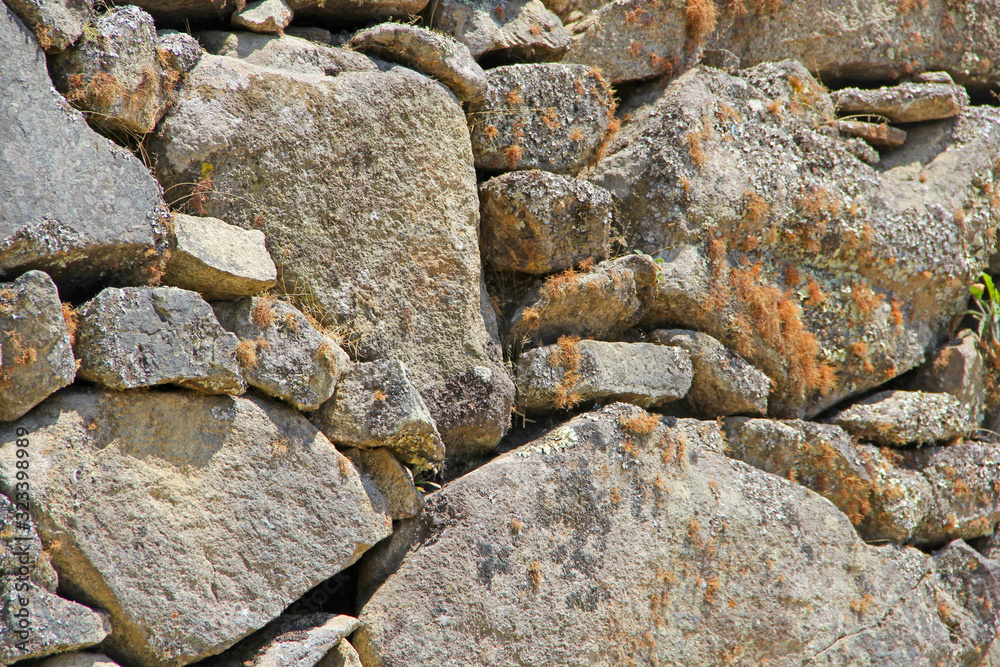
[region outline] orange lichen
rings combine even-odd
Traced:
[[[647,435],[653,432],[661,422],[656,415],[643,411],[642,412],[619,416],[618,421],[619,425],[624,429],[629,432],[641,435]]]
[[[688,37],[694,45],[700,44],[705,38],[715,28],[718,17],[718,12],[713,0],[687,0],[686,6],[687,30]]]

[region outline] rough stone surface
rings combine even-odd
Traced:
[[[349,46],[353,49],[406,65],[442,82],[464,103],[482,98],[489,85],[485,72],[473,58],[467,46],[446,35],[413,25],[394,23],[387,23],[358,32],[350,39]]]
[[[31,34],[5,6],[0,11],[0,111],[0,274],[9,275],[36,268],[48,272],[69,299],[69,292],[94,286],[105,280],[117,279],[127,284],[141,282],[158,263],[156,248],[165,249],[166,215],[159,186],[139,160],[92,131],[52,88],[44,56]]]
[[[418,465],[426,465],[428,461],[441,461],[444,457],[445,449],[435,423],[420,394],[410,381],[407,368],[400,361],[389,360],[376,362],[357,363],[342,377],[332,398],[321,406],[310,418],[335,443],[354,447],[371,448],[386,447],[406,462]]]
[[[172,219],[174,230],[174,241],[163,279],[164,284],[199,292],[206,300],[236,299],[257,294],[273,286],[277,276],[275,266],[265,246],[264,234],[258,230],[245,230],[211,217],[197,217],[174,213]]]
[[[333,339],[317,330],[300,311],[287,303],[269,298],[258,297],[232,302],[219,302],[212,305],[221,325],[240,339],[237,355],[243,375],[249,384],[304,411],[314,410],[333,395],[338,380],[350,367],[350,358]]]
[[[909,123],[940,119],[959,115],[969,103],[969,97],[964,88],[955,85],[932,83],[905,83],[895,86],[872,89],[846,88],[831,93],[831,98],[839,113],[843,115],[860,114],[881,116],[893,123]]]
[[[972,428],[967,408],[955,397],[949,394],[901,391],[885,391],[876,394],[834,414],[829,421],[840,426],[857,437],[882,445],[901,446],[912,444],[919,445],[951,440],[962,436]]]
[[[357,629],[358,621],[354,617],[320,612],[308,615],[294,615],[282,616],[235,647],[222,658],[211,661],[212,667],[282,667],[296,665],[313,667],[344,638]]]
[[[181,30],[186,29],[185,18],[189,23],[203,21],[222,22],[226,20],[236,8],[238,3],[234,0],[135,0],[129,3],[140,7],[154,17],[158,25],[167,26]]]
[[[192,392],[114,392],[81,388],[63,390],[16,424],[0,429],[0,480],[14,480],[16,427],[30,431],[32,453],[47,465],[32,467],[32,517],[69,594],[111,612],[113,631],[103,648],[123,664],[184,665],[222,651],[255,629],[260,628],[308,590],[354,562],[368,548],[391,532],[381,497],[306,419],[290,408],[266,399],[199,395]],[[2,481],[0,490],[10,493],[12,481]]]
[[[20,660],[36,658],[92,646],[104,640],[111,631],[111,624],[106,616],[84,606],[57,596],[25,578],[13,577],[0,577],[0,664],[8,665]],[[22,622],[25,610],[28,614],[28,630],[24,629]]]
[[[294,11],[296,17],[328,22],[341,23],[346,22],[359,23],[376,20],[384,20],[394,17],[404,18],[419,14],[428,4],[427,0],[288,0],[288,4]]]
[[[362,54],[288,35],[280,36],[241,32],[232,33],[215,31],[204,31],[197,36],[208,52],[215,55],[238,58],[254,65],[308,74],[335,76],[343,72],[375,72],[379,69],[370,59]]]
[[[684,330],[656,330],[649,333],[649,342],[683,348],[690,353],[693,370],[693,378],[690,390],[687,395],[687,402],[700,416],[715,417],[739,414],[762,415],[766,413],[770,382],[766,375],[751,366],[712,337],[699,332]]]
[[[41,663],[41,667],[119,667],[119,665],[103,654],[97,653],[68,653],[50,658]]]
[[[709,42],[709,48],[725,48],[735,52],[745,67],[789,58],[800,61],[825,81],[843,80],[884,82],[922,71],[946,71],[959,85],[983,88],[1000,81],[1000,64],[995,55],[1000,49],[1000,28],[991,19],[996,13],[995,0],[970,0],[963,2],[932,0],[928,3],[900,3],[896,0],[873,0],[869,2],[840,2],[831,6],[827,0],[785,0],[781,2],[748,2],[738,4],[751,11],[741,13],[725,12]]]
[[[55,85],[71,103],[86,112],[91,123],[106,130],[143,135],[151,131],[175,98],[182,71],[173,67],[175,60],[159,53],[155,26],[152,16],[132,4],[113,8],[90,23],[80,43],[55,56],[51,64]]]
[[[972,106],[940,137],[931,161],[878,171],[858,160],[827,121],[833,119],[833,106],[823,88],[797,63],[787,61],[742,71],[739,78],[711,68],[695,67],[661,89],[651,85],[626,106],[630,113],[605,157],[586,177],[615,194],[621,227],[631,230],[633,247],[664,259],[659,295],[641,324],[650,328],[667,325],[702,331],[720,340],[775,381],[768,408],[776,417],[812,416],[922,363],[925,350],[946,333],[952,319],[964,309],[969,282],[993,251],[997,218],[988,201],[1000,148],[1000,114],[994,109]]]
[[[801,664],[911,666],[975,664],[996,634],[997,566],[958,541],[931,557],[911,548],[866,546],[840,511],[811,491],[721,455],[722,435],[714,422],[664,420],[646,437],[638,437],[622,424],[643,415],[637,408],[615,405],[574,419],[538,440],[498,458],[451,483],[431,497],[399,568],[363,607],[353,641],[365,665],[527,665],[720,664],[739,655],[738,663],[790,667]]]
[[[55,391],[72,383],[77,373],[71,340],[56,286],[48,275],[40,271],[29,271],[12,283],[0,283],[0,412],[0,421],[11,421],[20,417]]]
[[[692,359],[685,349],[642,343],[612,343],[588,340],[579,341],[563,339],[559,344],[531,350],[520,357],[517,363],[518,408],[524,411],[535,412],[570,408],[577,404],[603,400],[625,401],[645,407],[658,406],[684,397],[692,384]]]
[[[612,84],[677,74],[692,62],[697,62],[701,49],[689,40],[689,28],[684,2],[677,0],[615,0],[604,5],[582,20],[569,26],[572,37],[571,45],[563,60],[599,68]]]
[[[189,34],[168,29],[157,30],[157,42],[158,52],[165,51],[167,58],[172,59],[174,68],[186,73],[194,68],[203,55],[203,51],[196,39]]]
[[[363,667],[357,652],[346,639],[339,642],[315,667]]]
[[[611,89],[599,72],[581,65],[555,64],[527,64],[498,67],[487,71],[489,89],[484,99],[469,106],[469,122],[476,168],[494,171],[540,169],[561,173],[575,174],[595,157],[614,117],[614,104]]]
[[[928,361],[916,369],[907,382],[905,388],[909,390],[933,393],[946,393],[955,397],[965,408],[972,421],[977,423],[982,421],[985,404],[984,400],[986,377],[984,364],[980,349],[975,337],[971,331],[965,329],[956,339],[952,340],[928,357]]]
[[[126,389],[166,384],[176,384],[208,393],[244,393],[245,384],[236,359],[238,338],[223,329],[209,306],[197,293],[172,287],[152,288],[108,288],[79,308],[79,328],[75,345],[76,353],[80,360],[79,376],[111,389]]]
[[[898,148],[904,144],[907,136],[905,131],[884,124],[859,121],[839,120],[836,126],[841,134],[861,138],[870,145],[876,147],[890,149]]]
[[[257,0],[249,3],[242,9],[238,9],[231,17],[231,22],[234,27],[243,28],[254,32],[267,34],[280,33],[290,24],[293,17],[293,11],[281,0]]]
[[[495,270],[543,274],[569,269],[587,259],[602,261],[607,255],[613,208],[612,196],[606,190],[585,181],[537,170],[508,173],[488,180],[480,186],[481,233],[480,245],[485,262]]]
[[[171,185],[196,181],[205,162],[213,164],[215,188],[227,196],[206,197],[206,212],[243,228],[262,228],[286,290],[314,306],[321,323],[339,323],[349,332],[345,337],[362,358],[403,360],[453,456],[490,450],[507,430],[514,389],[499,348],[490,338],[480,312],[480,259],[478,247],[478,198],[467,125],[460,106],[443,86],[403,67],[383,72],[346,72],[331,78],[262,69],[233,59],[206,56],[190,74],[179,104],[148,143],[150,152],[158,156],[159,178]],[[279,116],[292,132],[273,133],[274,119]]]
[[[86,0],[6,0],[5,2],[19,17],[25,24],[33,30],[40,46],[50,53],[56,53],[67,48],[77,41],[83,33],[85,25],[96,17],[92,4]]]
[[[539,288],[528,293],[512,317],[508,330],[508,343],[516,348],[526,344],[532,345],[549,344],[564,335],[610,340],[620,337],[624,331],[638,322],[642,316],[644,303],[640,297],[644,291],[652,289],[656,281],[656,264],[648,257],[636,256],[634,267],[631,260],[624,258],[602,262],[594,270],[583,273],[568,272],[551,277]]]
[[[344,452],[364,474],[368,475],[386,500],[389,514],[395,520],[412,518],[422,512],[424,505],[423,496],[414,485],[412,474],[403,466],[387,448],[366,449],[350,448]]]
[[[430,27],[454,37],[468,47],[472,55],[477,58],[495,52],[528,61],[558,59],[569,45],[570,37],[559,18],[547,9],[540,0],[500,0],[496,2],[488,2],[481,0],[443,0],[433,3],[429,19]]]

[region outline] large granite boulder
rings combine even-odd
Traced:
[[[0,429],[0,492],[14,491],[17,434],[30,433],[31,516],[68,593],[110,612],[114,630],[103,647],[125,664],[183,665],[222,651],[272,619],[305,592],[355,562],[363,552],[392,531],[382,498],[306,419],[291,408],[266,399],[200,395],[193,392],[114,392],[84,388],[63,390],[21,420]]]
[[[206,212],[242,227],[264,230],[285,291],[310,307],[324,324],[339,324],[346,332],[347,346],[362,358],[402,360],[435,420],[451,456],[490,449],[506,431],[514,387],[480,315],[480,263],[477,239],[478,203],[468,130],[461,107],[443,85],[402,67],[386,72],[345,72],[331,78],[261,68],[229,58],[205,56],[190,74],[178,105],[148,143],[162,182],[181,191],[210,172],[214,190],[205,195]],[[274,132],[275,117],[281,117],[286,131]]]

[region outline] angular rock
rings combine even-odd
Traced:
[[[258,230],[245,230],[211,217],[195,217],[173,212],[174,241],[163,279],[165,284],[200,293],[206,300],[236,299],[257,294],[273,286],[278,274],[265,246],[264,234]]]
[[[643,343],[612,343],[564,338],[558,344],[531,350],[521,355],[517,363],[518,408],[533,413],[558,409],[569,409],[578,404],[602,400],[626,401],[643,407],[658,406],[684,397],[692,385],[692,360],[686,350]]]
[[[538,440],[498,458],[450,483],[432,497],[398,569],[364,606],[353,642],[365,665],[492,665],[651,664],[715,665],[738,658],[739,664],[802,665],[813,659],[823,665],[974,665],[997,631],[994,607],[1000,602],[996,567],[959,541],[931,557],[911,548],[866,546],[840,511],[811,491],[722,456],[723,437],[715,423],[664,419],[646,436],[638,437],[624,425],[644,415],[638,408],[615,405],[576,418]]]
[[[350,368],[350,358],[333,339],[317,330],[299,310],[284,302],[267,298],[258,297],[234,302],[219,302],[212,305],[220,324],[239,338],[237,356],[243,375],[249,384],[304,411],[315,410],[333,395],[339,378]]]
[[[339,642],[315,667],[363,667],[357,652],[345,638]]]
[[[280,33],[291,23],[293,16],[292,10],[281,0],[255,0],[233,14],[231,18],[231,24],[235,27],[243,28],[254,32],[267,34]]]
[[[222,328],[211,308],[197,293],[172,287],[152,288],[131,288],[107,288],[79,309],[80,321],[75,346],[80,362],[79,376],[105,387],[118,390],[167,384],[175,384],[212,394],[226,393],[242,394],[246,387],[236,359],[238,339]]]
[[[157,41],[158,53],[165,50],[167,58],[172,58],[172,64],[174,68],[186,73],[193,69],[203,54],[203,50],[195,38],[189,34],[167,29],[165,30],[157,30]]]
[[[689,21],[685,3],[674,0],[617,0],[605,4],[584,19],[569,26],[572,37],[571,46],[562,60],[597,68],[614,84],[666,75],[677,75],[690,64],[698,61],[704,36],[714,26],[715,18],[702,13],[697,21]],[[701,2],[701,6],[714,14],[714,4]]]
[[[13,282],[0,284],[0,398],[0,421],[12,421],[20,417],[57,390],[72,383],[76,375],[76,365],[68,326],[56,286],[48,275],[40,271],[29,271]]]
[[[913,444],[920,445],[951,440],[961,437],[972,429],[967,408],[956,398],[949,394],[900,391],[885,391],[876,394],[834,414],[829,421],[840,426],[853,435],[882,445],[901,446]]]
[[[419,14],[428,4],[427,0],[289,0],[288,4],[294,11],[296,17],[329,22],[347,22],[360,23],[378,20],[385,20],[395,17],[403,18]]]
[[[83,35],[84,27],[97,16],[91,3],[86,0],[7,0],[5,2],[34,33],[40,46],[48,53],[56,53],[69,47]]]
[[[214,667],[281,667],[294,665],[315,666],[345,637],[352,633],[358,626],[357,619],[349,616],[324,613],[315,614],[281,616],[263,629],[235,647],[223,657],[212,662]]]
[[[644,304],[640,297],[643,292],[654,288],[656,281],[656,264],[648,257],[637,256],[634,267],[624,258],[603,262],[591,271],[580,273],[571,270],[548,278],[541,288],[529,292],[511,319],[508,331],[508,342],[511,346],[550,344],[562,335],[574,335],[587,338],[611,340],[619,337],[624,331],[637,323],[643,314]]]
[[[906,142],[906,132],[897,128],[884,124],[856,121],[839,120],[837,124],[838,131],[842,134],[861,138],[871,146],[890,149],[898,148]]]
[[[200,41],[210,54],[242,59],[254,65],[308,74],[335,76],[343,72],[378,72],[378,67],[366,56],[346,49],[334,47],[287,35],[279,36],[240,32],[232,33],[206,30],[198,35]]]
[[[529,64],[498,67],[488,71],[489,88],[484,99],[469,105],[469,120],[476,168],[494,171],[540,169],[561,173],[575,174],[594,158],[614,118],[614,103],[610,86],[597,70],[580,65],[556,64]]]
[[[119,665],[103,654],[95,653],[68,653],[50,658],[41,663],[41,667],[120,667]]]
[[[185,19],[189,24],[203,21],[222,22],[226,20],[238,6],[237,0],[136,0],[129,3],[140,7],[154,17],[158,25],[184,30],[189,29],[185,24]]]
[[[156,30],[152,17],[137,6],[126,5],[112,8],[92,22],[80,43],[56,55],[51,64],[55,85],[71,103],[86,112],[91,123],[108,131],[141,134],[150,133],[176,97],[176,90],[183,72],[174,68],[175,60],[158,50]]]
[[[200,177],[203,163],[213,164],[216,187],[226,196],[206,196],[206,213],[247,229],[261,228],[288,292],[312,306],[321,321],[340,324],[360,358],[402,360],[430,411],[451,454],[457,456],[490,450],[507,430],[514,389],[499,349],[491,340],[480,315],[480,266],[476,180],[466,120],[454,97],[439,84],[402,67],[386,72],[346,72],[334,77],[319,77],[259,68],[237,60],[207,56],[190,74],[178,106],[148,143],[162,181],[181,192]],[[275,133],[272,126],[278,114],[295,134]]]
[[[52,88],[44,57],[30,33],[5,6],[0,8],[0,78],[6,83],[0,87],[0,211],[0,274],[11,275],[34,269],[46,270],[63,291],[63,299],[112,279],[124,285],[144,282],[159,263],[157,249],[164,250],[167,213],[162,201],[160,187],[138,159],[92,131]]]
[[[96,645],[105,639],[111,631],[111,624],[106,615],[60,597],[40,587],[25,577],[0,577],[0,664],[8,665],[21,660],[37,658]]]
[[[946,393],[955,397],[965,408],[973,422],[981,422],[983,416],[986,375],[982,356],[976,338],[971,330],[964,330],[953,340],[933,353],[926,363],[916,369],[907,382],[905,389],[933,393]]]
[[[569,47],[570,37],[558,17],[551,13],[540,0],[501,0],[497,2],[485,2],[481,0],[444,0],[433,4],[429,20],[429,27],[452,36],[467,46],[473,56],[477,58],[494,52],[527,61],[544,60],[556,60]]]
[[[353,466],[297,411],[266,399],[200,395],[192,392],[116,392],[79,388],[59,393],[16,424],[0,428],[0,480],[14,480],[16,427],[30,431],[32,456],[46,465],[32,466],[32,516],[69,593],[111,612],[113,631],[103,648],[124,664],[183,665],[222,651],[269,621],[308,590],[354,562],[369,547],[390,533],[391,524],[377,490],[365,485]],[[0,490],[9,493],[13,482],[2,481]]]
[[[370,477],[386,501],[389,514],[394,520],[410,519],[422,512],[424,505],[423,496],[415,487],[412,474],[385,448],[368,449],[350,448],[344,452],[361,471]]]
[[[739,56],[744,67],[791,58],[804,63],[824,80],[875,81],[897,80],[916,71],[947,71],[960,85],[981,88],[1000,81],[995,54],[1000,46],[1000,34],[991,19],[995,6],[992,0],[971,0],[959,3],[943,2],[928,6],[917,3],[900,4],[897,0],[876,0],[861,5],[839,6],[831,12],[825,0],[797,0],[780,3],[744,3],[752,10],[738,15],[728,11],[710,40],[710,47],[729,49]]]
[[[467,46],[447,36],[418,26],[396,23],[386,23],[358,32],[350,39],[349,46],[353,49],[406,65],[442,82],[464,103],[482,98],[488,87],[487,75],[473,58]]]
[[[845,88],[831,93],[831,98],[839,113],[843,115],[861,114],[883,116],[889,123],[909,123],[935,120],[959,115],[969,103],[969,97],[964,88],[952,84],[930,83],[904,83],[899,85],[874,89]]]
[[[603,260],[607,256],[613,205],[611,194],[602,188],[585,181],[537,170],[507,173],[490,179],[480,186],[481,233],[480,245],[485,262],[495,270],[542,274],[570,269],[586,259]]]
[[[683,348],[690,353],[693,370],[693,380],[686,398],[688,403],[697,413],[710,418],[739,414],[751,414],[762,415],[766,413],[770,382],[766,375],[748,364],[712,337],[699,332],[684,330],[656,330],[649,333],[648,340],[653,343]]]
[[[776,382],[768,404],[772,415],[786,417],[813,416],[849,397],[876,386],[923,362],[924,350],[945,333],[967,297],[967,277],[976,273],[997,242],[989,229],[998,222],[980,185],[991,190],[1000,149],[1000,112],[972,106],[940,137],[930,162],[877,171],[858,160],[827,121],[834,117],[830,98],[800,64],[786,61],[742,71],[740,78],[702,66],[686,72],[661,90],[651,86],[629,110],[631,120],[622,126],[608,153],[586,177],[616,195],[618,223],[631,231],[636,248],[664,259],[658,297],[641,323],[645,328],[682,327],[711,334]]]
[[[420,394],[410,381],[406,366],[398,361],[388,360],[378,362],[356,363],[341,379],[332,398],[310,416],[313,422],[333,443],[360,448],[389,448],[402,460],[418,466],[426,466],[429,461],[442,461],[445,454],[445,449],[435,423]]]

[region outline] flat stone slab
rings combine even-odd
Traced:
[[[882,445],[899,446],[914,444],[918,445],[951,440],[962,436],[975,426],[970,424],[967,408],[951,394],[901,391],[887,391],[876,394],[830,416],[829,421],[840,426],[853,435]]]
[[[345,637],[351,634],[358,626],[358,620],[350,616],[318,612],[307,615],[283,615],[235,647],[220,659],[212,661],[212,667],[280,667],[296,665],[315,666]]]
[[[486,74],[473,57],[467,46],[449,36],[416,26],[397,23],[387,23],[360,31],[351,38],[349,45],[353,49],[406,65],[442,82],[464,103],[482,98],[489,86]]]
[[[647,343],[612,343],[563,337],[556,345],[533,349],[523,354],[517,362],[518,405],[520,409],[532,412],[571,408],[578,404],[601,400],[625,401],[645,407],[657,406],[686,396],[693,380],[691,358],[686,350]]]
[[[46,273],[39,271],[29,271],[13,282],[0,283],[0,421],[11,421],[20,417],[55,391],[72,383],[76,375],[76,366],[71,339],[56,285]]]
[[[120,662],[161,667],[184,665],[221,652],[274,618],[307,591],[355,562],[364,551],[391,533],[391,522],[377,489],[365,483],[352,464],[296,410],[270,399],[203,395],[188,391],[110,391],[73,387],[57,394],[15,424],[0,426],[0,491],[11,493],[15,478],[17,429],[30,432],[32,505],[30,512],[65,587],[111,613],[113,632],[102,648]]]
[[[176,384],[208,393],[242,394],[246,388],[236,357],[238,338],[223,329],[209,305],[197,293],[172,287],[138,288],[107,288],[79,309],[80,322],[75,348],[80,360],[80,376],[111,389],[126,389],[167,384]]]
[[[443,0],[434,4],[429,22],[430,27],[454,37],[468,47],[472,55],[477,58],[495,51],[507,52],[526,61],[555,60],[569,47],[570,37],[559,18],[547,9],[540,0],[503,0],[487,2],[483,0]]]
[[[931,83],[904,83],[895,86],[872,89],[845,88],[831,93],[832,100],[841,115],[866,114],[882,116],[892,123],[907,123],[934,120],[959,115],[969,103],[969,97],[964,88],[953,84]]]
[[[215,55],[237,58],[251,64],[306,74],[334,76],[344,72],[360,71],[377,72],[378,68],[371,59],[362,54],[346,49],[318,43],[290,35],[273,35],[243,32],[204,31],[198,34],[198,38],[208,52]]]
[[[861,138],[873,147],[892,149],[900,147],[905,143],[907,135],[905,131],[885,124],[848,120],[841,120],[837,122],[838,131],[842,134]]]

